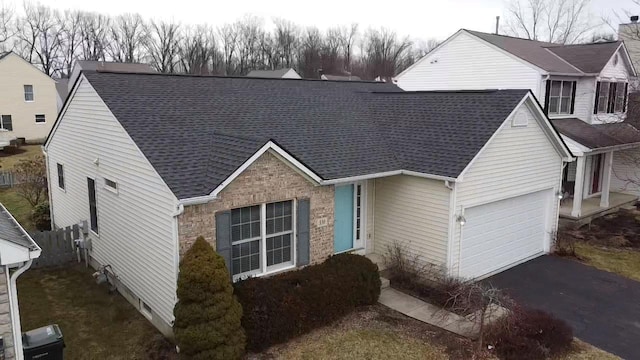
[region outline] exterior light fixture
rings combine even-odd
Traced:
[[[562,200],[564,197],[564,195],[562,191],[558,191],[556,194],[557,198],[560,200]]]
[[[458,215],[456,219],[457,222],[462,226],[464,226],[466,222],[466,220],[464,216],[462,215]]]

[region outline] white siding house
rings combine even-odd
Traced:
[[[622,186],[622,179],[612,179],[611,167],[617,170],[612,173],[640,173],[636,165],[621,162],[615,155],[616,151],[640,146],[640,133],[634,128],[619,124],[625,119],[628,85],[636,73],[623,42],[614,42],[574,45],[561,45],[492,34],[482,33],[463,29],[456,33],[412,66],[397,76],[397,85],[406,90],[489,89],[493,88],[510,89],[524,88],[532,91],[572,152],[579,158],[570,179],[566,177],[561,189],[572,198],[564,200],[561,216],[576,220],[604,212],[611,208],[635,201],[634,197],[613,195],[609,193],[630,193],[629,189]]]
[[[139,307],[143,301],[152,311],[151,319],[165,334],[171,321],[175,298],[178,252],[175,239],[176,221],[173,215],[177,202],[176,198],[88,82],[81,78],[75,89],[73,97],[61,114],[53,135],[48,141],[45,148],[49,178],[54,180],[49,182],[53,224],[58,228],[90,220],[90,210],[88,190],[88,178],[94,179],[97,207],[97,231],[90,231],[92,256],[99,266],[109,265],[112,272],[126,289],[121,292]],[[62,169],[63,176],[62,184],[58,180],[58,169]],[[107,181],[115,182],[116,190],[107,185]]]

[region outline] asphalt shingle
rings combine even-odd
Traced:
[[[421,92],[405,93],[393,84],[372,82],[205,77],[153,74],[129,74],[86,72],[86,77],[116,117],[178,198],[207,195],[263,145],[272,139],[323,179],[334,179],[397,170],[409,170],[447,177],[457,177],[526,94],[529,90],[494,90],[451,92]]]

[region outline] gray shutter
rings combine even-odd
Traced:
[[[232,247],[231,242],[231,211],[224,211],[216,214],[216,250],[224,259],[229,273],[232,277],[232,272],[231,251]]]
[[[296,226],[297,232],[297,266],[301,266],[308,265],[310,261],[310,203],[309,199],[299,199],[297,203],[297,222]]]

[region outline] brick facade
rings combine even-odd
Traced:
[[[8,286],[4,267],[0,267],[0,335],[4,342],[5,359],[9,360],[15,358],[14,348],[12,331],[11,314],[9,303],[9,299]]]
[[[216,200],[206,204],[189,206],[185,207],[184,212],[178,219],[178,231],[181,255],[190,247],[198,236],[202,236],[215,247],[215,214],[220,211],[259,204],[301,198],[310,198],[310,260],[312,264],[321,262],[333,254],[334,218],[334,187],[315,185],[273,154],[268,152],[259,158],[221,192]]]

